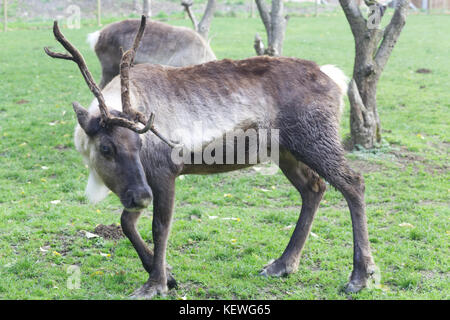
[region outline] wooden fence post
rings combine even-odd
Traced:
[[[7,30],[7,0],[3,0],[4,21],[3,20],[4,28],[4,32],[8,31]]]
[[[98,26],[99,26],[103,25],[101,23],[101,0],[97,0],[97,18]]]

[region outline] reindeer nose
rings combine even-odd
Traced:
[[[125,194],[126,202],[125,206],[130,209],[135,208],[145,208],[149,206],[152,200],[152,193],[149,187],[146,188],[142,187],[144,188],[133,189],[129,189]]]

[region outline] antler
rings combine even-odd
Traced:
[[[120,65],[121,91],[122,104],[123,112],[133,116],[134,120],[140,120],[136,116],[140,117],[141,115],[131,107],[129,85],[129,71],[133,64],[137,49],[144,32],[146,24],[146,17],[142,15],[141,23],[138,31],[135,37],[133,45],[129,50],[122,54]]]
[[[56,53],[45,47],[44,50],[50,57],[55,58],[74,61],[78,66],[89,88],[99,102],[99,107],[102,121],[102,125],[116,125],[124,127],[141,134],[150,130],[164,142],[173,148],[177,146],[162,135],[153,126],[155,116],[152,111],[147,122],[145,115],[138,111],[132,108],[131,104],[129,84],[129,71],[133,63],[136,52],[145,30],[146,22],[146,17],[142,15],[141,24],[134,40],[133,47],[125,52],[122,56],[120,66],[121,88],[121,95],[123,112],[132,118],[133,122],[125,118],[112,116],[109,112],[100,89],[93,79],[92,75],[88,69],[84,59],[80,52],[64,37],[59,28],[57,21],[54,21],[53,32],[57,41],[61,43],[70,54]],[[142,123],[144,127],[140,129],[136,122]],[[79,106],[79,103],[75,102],[73,104]]]
[[[110,114],[105,103],[105,101],[100,89],[95,82],[87,66],[83,57],[79,51],[67,40],[61,32],[58,25],[57,21],[54,21],[53,30],[54,35],[57,41],[61,43],[64,48],[71,54],[56,53],[48,49],[48,47],[45,47],[44,50],[50,57],[55,58],[61,59],[70,60],[74,61],[78,66],[89,88],[94,95],[97,99],[99,103],[99,107],[103,121],[109,118]]]

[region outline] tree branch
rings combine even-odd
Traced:
[[[349,23],[353,34],[356,39],[360,39],[367,27],[367,21],[363,16],[355,0],[339,0],[339,1]]]
[[[205,39],[207,39],[209,34],[210,26],[213,16],[215,9],[216,4],[216,0],[208,0],[208,2],[205,11],[201,20],[199,24],[198,23],[197,32]]]
[[[194,30],[197,31],[198,31],[198,26],[196,18],[194,14],[191,9],[191,7],[193,4],[193,0],[182,0],[181,3],[181,4],[185,9],[193,25]]]
[[[272,56],[276,56],[281,55],[285,32],[286,23],[286,19],[283,15],[283,0],[272,0],[271,21],[271,29],[272,39],[268,43],[269,49],[273,50]]]
[[[385,29],[383,39],[376,53],[375,57],[375,61],[380,69],[383,69],[397,41],[404,26],[406,21],[406,17],[409,6],[409,0],[398,0],[396,9],[392,18],[389,24]]]
[[[362,100],[356,83],[353,78],[349,84],[348,92],[347,92],[350,103],[351,130],[352,142],[354,144],[359,144],[364,147],[373,145],[374,141],[374,135],[370,134],[375,122],[375,120],[371,112],[368,111]]]
[[[258,56],[264,55],[265,53],[265,49],[264,44],[261,38],[258,33],[256,33],[254,43],[254,48]]]
[[[265,0],[255,0],[257,7],[259,13],[262,21],[265,27],[267,35],[268,43],[271,43],[272,36],[271,29],[271,18],[269,14],[269,11],[264,1]]]

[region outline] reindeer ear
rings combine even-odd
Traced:
[[[73,108],[77,116],[78,122],[85,132],[87,133],[88,129],[88,126],[90,118],[89,112],[77,102],[73,102]]]

